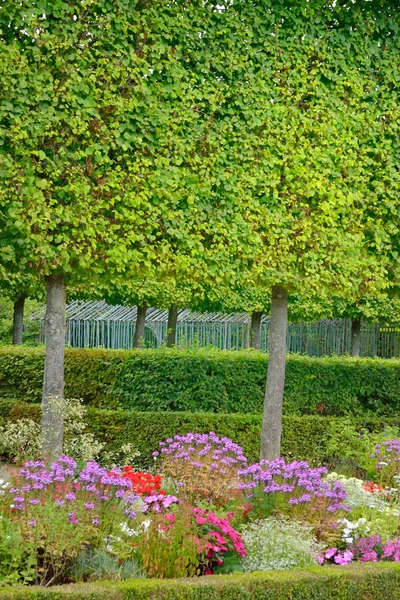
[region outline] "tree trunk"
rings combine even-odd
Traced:
[[[170,307],[168,314],[167,333],[167,339],[166,343],[167,347],[171,347],[175,345],[176,339],[176,333],[178,313],[178,308],[174,305]]]
[[[42,449],[44,458],[51,460],[57,459],[62,453],[64,422],[64,361],[66,318],[66,290],[63,275],[51,275],[46,277],[47,301],[45,320],[45,333],[46,347],[42,403],[42,417],[41,421],[42,435]]]
[[[134,348],[145,348],[145,323],[146,319],[147,305],[145,304],[137,307],[137,315],[135,331],[134,340]]]
[[[23,333],[24,311],[25,297],[21,296],[14,302],[13,317],[13,345],[22,345],[23,341],[22,337]]]
[[[288,295],[286,290],[279,286],[272,286],[271,311],[269,329],[268,367],[261,437],[260,459],[272,460],[280,456],[280,451],[282,427],[282,414],[286,359],[286,341],[288,305]]]
[[[351,321],[351,356],[356,357],[360,357],[361,343],[361,319],[355,319]]]
[[[261,346],[261,326],[262,312],[253,312],[251,316],[251,340],[250,344],[252,348],[260,350]]]

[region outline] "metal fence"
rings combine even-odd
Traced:
[[[83,302],[75,301],[67,306],[67,319],[66,344],[72,347],[100,347],[116,349],[128,349],[133,347],[136,317],[136,307],[110,306],[103,301],[91,302]],[[237,350],[248,347],[250,332],[250,315],[243,313],[225,315],[217,313],[197,313],[184,309],[179,312],[177,325],[176,342],[177,347],[213,347],[229,350]],[[349,354],[351,345],[351,320],[331,320],[327,319],[311,323],[289,324],[287,332],[287,348],[289,352],[316,356]],[[362,323],[361,332],[361,355],[365,356],[390,358],[399,356],[399,345],[400,328]],[[168,311],[149,308],[146,316],[145,341],[146,347],[157,347],[163,345],[166,339]],[[268,350],[268,337],[269,317],[263,316],[261,328],[261,346],[263,351]],[[36,318],[41,324],[40,341],[45,339],[43,313],[39,313]]]

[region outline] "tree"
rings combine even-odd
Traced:
[[[349,305],[355,302],[360,289],[372,296],[380,294],[389,284],[388,270],[398,249],[399,209],[398,194],[399,176],[398,113],[397,102],[399,87],[395,72],[400,56],[396,2],[368,3],[358,0],[349,4],[302,0],[294,2],[266,0],[258,3],[235,2],[223,12],[220,19],[231,34],[224,55],[224,68],[219,72],[223,97],[214,113],[209,135],[225,132],[225,155],[229,156],[233,181],[253,219],[255,237],[252,276],[256,289],[271,290],[271,314],[275,315],[270,327],[270,348],[260,458],[276,459],[280,452],[281,422],[285,367],[284,348],[287,305],[291,294],[339,296]],[[399,278],[398,265],[393,275],[395,285]]]
[[[62,437],[64,376],[63,371],[66,284],[101,277],[105,280],[115,271],[122,272],[126,264],[135,259],[136,265],[149,260],[142,248],[149,236],[154,236],[156,217],[144,219],[142,214],[149,211],[149,199],[134,187],[141,169],[131,156],[127,132],[132,124],[128,109],[132,102],[134,83],[141,84],[143,69],[124,47],[126,39],[120,40],[120,23],[117,18],[123,7],[103,17],[92,4],[90,10],[79,4],[74,7],[56,1],[46,8],[33,1],[18,4],[4,2],[1,13],[1,132],[3,140],[1,154],[2,182],[0,196],[2,231],[3,263],[24,273],[44,276],[47,289],[46,330],[46,353],[43,392],[43,449],[45,454],[56,455],[61,452]],[[129,63],[121,70],[121,54]],[[113,15],[117,20],[112,26]]]
[[[266,0],[259,3],[236,2],[221,11],[222,30],[231,32],[224,54],[224,65],[207,63],[207,73],[219,71],[221,99],[214,111],[205,145],[214,136],[225,136],[224,159],[229,160],[232,183],[253,221],[255,238],[252,273],[257,289],[271,290],[271,314],[275,315],[270,328],[270,349],[262,435],[261,458],[274,459],[280,454],[281,421],[285,366],[283,354],[288,297],[295,292],[339,295],[349,304],[355,301],[358,290],[363,286],[372,296],[388,286],[387,276],[399,214],[398,202],[399,162],[397,137],[399,118],[396,101],[399,91],[395,72],[400,53],[394,2],[368,3],[357,0],[348,5],[341,3],[279,0],[273,3]],[[208,41],[215,54],[219,43],[209,36]]]
[[[137,280],[154,267],[157,281],[163,281],[172,255],[173,278],[180,286],[186,277],[223,287],[237,272],[249,272],[257,290],[273,290],[271,312],[282,316],[287,295],[300,290],[335,291],[350,303],[363,280],[371,293],[386,285],[386,263],[394,236],[387,228],[398,213],[396,136],[398,124],[396,67],[399,51],[394,2],[372,3],[356,0],[348,6],[323,0],[281,0],[252,3],[242,0],[217,4],[178,1],[135,4],[126,0],[111,3],[101,0],[91,3],[32,0],[15,3],[7,0],[1,7],[0,120],[1,153],[0,218],[2,261],[24,272],[42,273],[48,284],[50,314],[52,289],[63,304],[64,286],[116,279]],[[280,367],[275,386],[268,380],[261,456],[271,458],[278,456],[284,368]],[[44,389],[44,414],[48,414],[49,382],[63,364],[61,352]],[[274,364],[273,348],[282,348],[283,318],[276,318],[280,344],[271,343],[270,364]],[[61,310],[53,331],[59,348],[63,343]],[[55,392],[63,395],[60,383]]]
[[[248,156],[251,192],[260,199],[260,231],[264,241],[263,251],[256,263],[262,286],[272,287],[271,308],[270,347],[261,450],[261,457],[271,459],[279,456],[284,375],[284,343],[288,293],[303,289],[319,291],[325,289],[338,293],[349,302],[354,300],[353,290],[358,290],[363,281],[371,294],[387,285],[388,256],[391,250],[388,234],[394,220],[375,219],[377,203],[384,202],[393,205],[398,180],[396,148],[394,137],[399,117],[395,110],[396,85],[392,68],[399,58],[399,45],[394,34],[397,26],[393,20],[393,5],[378,6],[357,1],[349,6],[301,2],[289,4],[277,1],[264,15],[265,6],[249,7],[240,20],[249,37],[246,55],[254,77],[242,76],[251,108],[247,113],[246,132],[242,131],[243,146],[255,148]],[[266,42],[266,31],[273,33]],[[238,93],[232,85],[232,97]]]
[[[215,140],[210,151],[203,151],[213,106],[218,107],[219,91],[215,89],[216,75],[204,82],[204,62],[198,59],[194,70],[191,63],[199,48],[212,60],[207,43],[195,30],[188,36],[193,19],[200,17],[199,28],[218,33],[220,9],[185,4],[143,3],[137,6],[127,0],[110,3],[103,0],[92,3],[28,0],[18,3],[5,0],[0,11],[1,94],[0,117],[1,151],[0,217],[2,264],[16,271],[44,277],[47,289],[46,346],[42,420],[44,453],[55,456],[61,452],[63,412],[63,370],[66,288],[98,282],[104,285],[116,278],[136,279],[149,268],[161,268],[173,255],[176,277],[206,263],[208,275],[221,279],[229,276],[229,260],[239,262],[251,246],[251,228],[243,217],[240,197],[233,203],[237,190],[233,188],[224,197],[220,195],[227,181],[226,162],[220,163],[222,136]]]

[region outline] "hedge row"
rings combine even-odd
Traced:
[[[9,588],[0,590],[0,600],[148,600],[296,600],[400,600],[400,565],[387,563],[380,564],[321,567],[297,571],[269,572],[223,576],[212,576],[188,580],[128,580],[124,582],[102,582],[86,584],[79,584],[49,588]]]
[[[100,408],[127,408],[142,411],[203,411],[219,413],[260,413],[262,409],[268,358],[265,354],[253,351],[234,352],[202,349],[176,350],[163,348],[154,350],[123,351],[98,349],[68,349],[66,353],[66,393],[68,397],[83,398],[88,405]],[[284,410],[285,414],[364,415],[367,411],[376,415],[396,416],[400,408],[400,360],[340,357],[313,358],[291,354],[288,358],[285,389]],[[36,402],[40,402],[43,371],[44,349],[2,347],[0,351],[0,397]]]
[[[113,411],[89,408],[86,417],[89,428],[95,435],[97,439],[106,443],[106,449],[118,451],[124,443],[132,443],[141,453],[139,463],[142,468],[148,468],[152,463],[152,452],[157,449],[160,441],[177,434],[214,431],[219,435],[226,435],[242,446],[247,457],[253,462],[258,459],[261,428],[261,415],[192,413],[188,412],[157,412]],[[348,417],[293,416],[284,416],[283,424],[282,455],[289,459],[308,460],[315,464],[330,464],[334,469],[336,461],[351,453],[352,447],[357,451],[357,434],[363,428],[371,432],[379,432],[388,426],[399,426],[399,420],[395,419]],[[41,408],[39,404],[17,403],[4,409],[3,418],[16,421],[22,418],[31,418],[36,421],[40,422]],[[349,462],[350,467],[358,468],[356,461]]]

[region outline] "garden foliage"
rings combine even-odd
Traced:
[[[382,465],[381,454],[371,453],[371,481],[361,481],[328,471],[325,467],[312,467],[306,461],[277,459],[250,464],[241,447],[231,439],[211,432],[176,434],[159,442],[159,449],[152,453],[156,462],[153,473],[135,472],[130,465],[109,471],[93,461],[79,465],[70,456],[62,456],[55,462],[46,462],[37,458],[27,461],[10,482],[0,482],[0,572],[3,584],[38,584],[45,587],[59,583],[96,581],[103,578],[108,569],[114,582],[125,580],[130,571],[134,576],[168,579],[261,570],[275,570],[333,563],[335,567],[353,562],[400,562],[400,542],[398,520],[400,513],[400,469],[397,459],[399,440],[389,439],[373,447],[386,449],[386,464]],[[382,530],[381,521],[386,518],[397,524],[394,529]],[[383,466],[390,468],[385,475],[386,486],[379,484]],[[362,495],[370,499],[364,503]]]
[[[102,408],[122,408],[143,411],[202,411],[220,413],[262,413],[268,357],[264,354],[253,351],[230,352],[211,349],[175,350],[163,349],[133,351],[94,349],[69,349],[66,353],[66,397],[82,398],[90,406]],[[314,358],[293,355],[288,357],[285,387],[284,414],[358,415],[371,415],[397,416],[400,405],[400,360],[339,357]],[[0,397],[40,403],[43,372],[44,353],[42,349],[20,348],[0,348]]]
[[[97,442],[104,444],[107,452],[112,456],[128,456],[140,448],[140,456],[133,459],[135,463],[146,469],[154,463],[153,451],[158,448],[159,440],[171,437],[178,430],[183,434],[193,431],[206,434],[212,428],[218,435],[232,437],[243,447],[246,456],[253,462],[259,459],[259,439],[261,427],[261,415],[192,413],[186,412],[153,412],[117,411],[89,408],[85,416],[87,431],[93,433]],[[369,465],[370,460],[366,454],[370,446],[361,433],[368,432],[385,440],[385,431],[388,426],[399,425],[399,419],[302,416],[292,416],[283,417],[283,426],[282,455],[288,459],[295,457],[301,460],[309,460],[313,465],[326,464],[336,468],[337,464],[346,465],[352,474],[360,465],[363,470]],[[29,418],[36,422],[40,422],[41,408],[39,404],[21,402],[13,403],[7,401],[0,405],[0,417],[12,423]]]
[[[91,600],[163,600],[266,600],[301,600],[307,598],[316,598],[323,600],[398,600],[400,596],[400,565],[386,564],[351,565],[344,568],[314,567],[301,570],[212,576],[205,581],[196,579],[190,581],[137,579],[124,582],[100,582],[62,586],[55,589],[31,588],[7,588],[0,591],[0,600]]]

